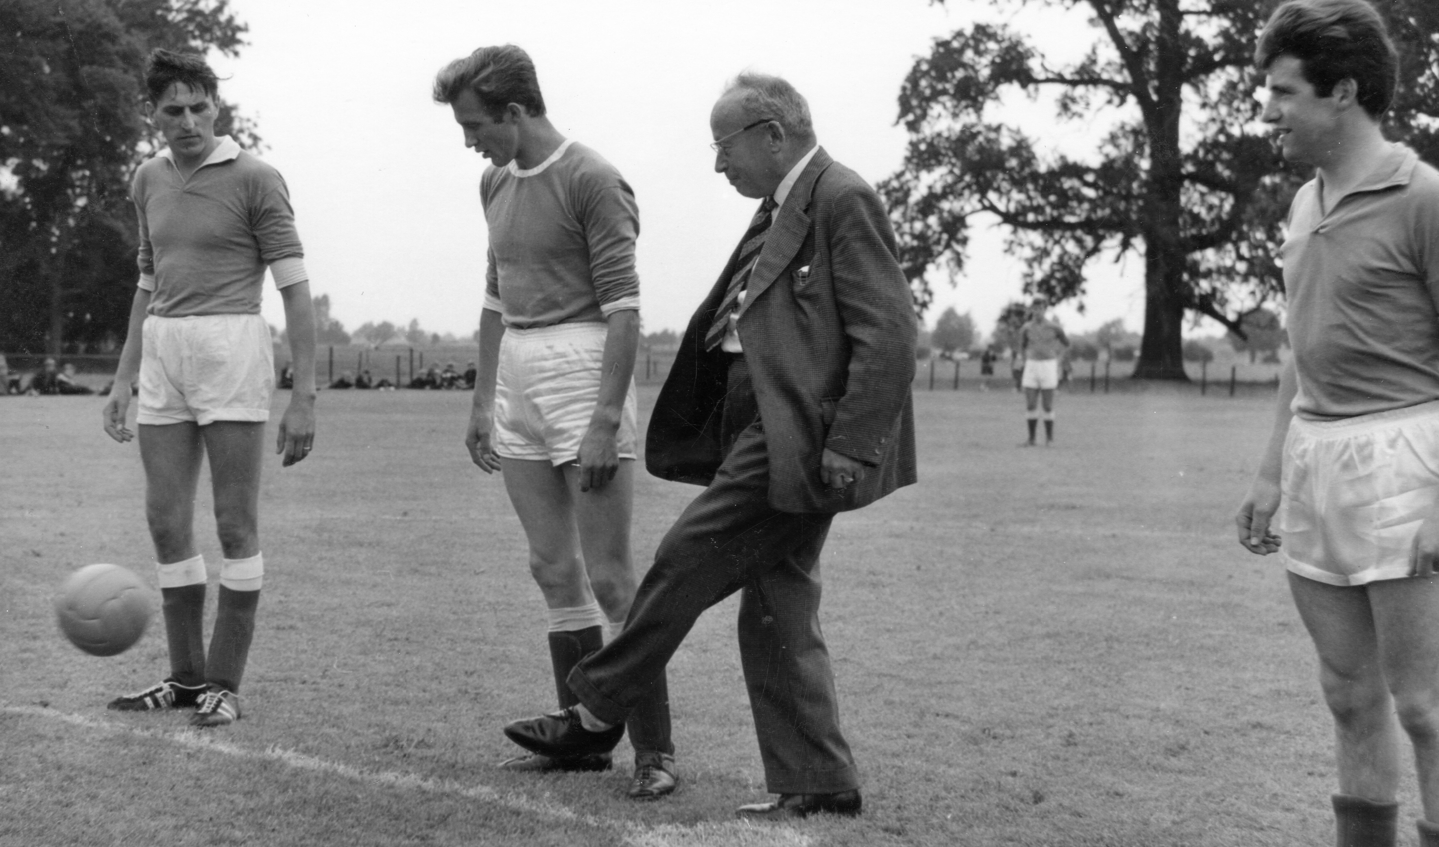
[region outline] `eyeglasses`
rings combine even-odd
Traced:
[[[769,122],[776,119],[766,118],[754,122],[719,139],[713,142],[709,145],[715,153],[728,152],[728,147],[725,146],[725,142],[749,130]]]

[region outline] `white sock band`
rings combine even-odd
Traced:
[[[585,606],[548,609],[549,626],[548,631],[553,632],[576,631],[596,626],[604,627],[607,622],[597,602],[592,601]]]
[[[219,581],[222,586],[235,591],[258,591],[261,587],[264,567],[262,554],[258,553],[252,557],[237,560],[223,559]]]
[[[1046,411],[1043,416],[1044,420],[1051,422],[1055,420],[1055,416],[1053,411]]]
[[[1038,412],[1026,412],[1026,420],[1031,421],[1036,421],[1040,418]]]
[[[207,570],[202,555],[197,555],[190,559],[166,564],[156,563],[158,585],[161,589],[182,587],[207,583]]]

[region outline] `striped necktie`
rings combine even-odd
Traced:
[[[727,331],[730,316],[736,310],[741,292],[745,290],[749,278],[764,244],[772,219],[772,213],[776,205],[772,197],[765,197],[741,243],[740,256],[735,265],[735,271],[728,284],[724,298],[705,337],[705,350],[712,350],[721,344]]]

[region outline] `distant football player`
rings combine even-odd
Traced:
[[[304,459],[311,450],[315,431],[314,322],[308,278],[285,182],[276,170],[240,148],[230,136],[215,136],[217,79],[201,56],[155,50],[147,66],[148,114],[168,146],[138,169],[131,188],[139,222],[139,279],[120,362],[103,412],[105,432],[121,443],[135,437],[126,425],[133,384],[139,381],[138,441],[146,479],[146,512],[156,554],[171,672],[160,684],[109,703],[116,710],[194,708],[193,725],[207,727],[229,724],[241,716],[239,691],[251,644],[265,566],[258,533],[258,507],[265,433],[275,380],[271,336],[259,308],[267,268],[281,291],[294,370],[293,390],[278,429],[276,449],[286,467]],[[222,559],[214,630],[207,654],[202,629],[208,569],[194,542],[193,513],[200,468],[208,457]]]
[[[1024,364],[1021,383],[1025,396],[1028,439],[1024,446],[1035,446],[1039,419],[1038,407],[1042,401],[1046,445],[1052,444],[1054,437],[1054,395],[1061,381],[1061,361],[1067,352],[1069,341],[1062,328],[1047,315],[1048,302],[1043,298],[1036,298],[1032,304],[1029,318],[1020,331],[1020,350]]]

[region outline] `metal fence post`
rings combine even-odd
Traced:
[[[959,387],[961,362],[957,357],[954,361],[954,374],[953,389],[957,391]]]
[[[1237,378],[1237,365],[1233,365],[1231,368],[1231,376],[1229,388],[1229,396],[1234,397],[1235,395]]]
[[[935,357],[931,354],[929,365],[929,385],[928,387],[931,392],[934,388],[935,370]]]

